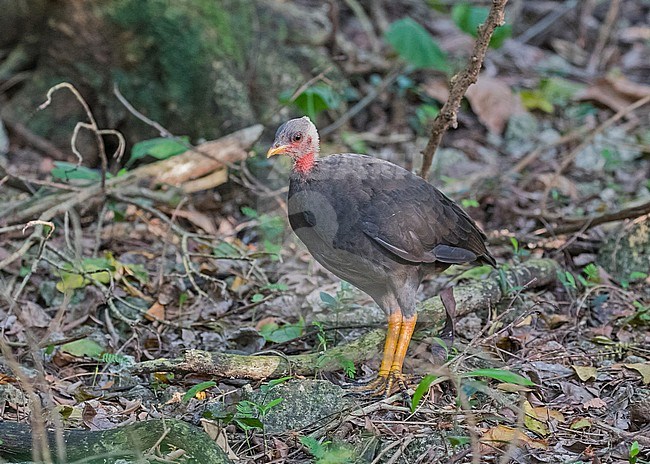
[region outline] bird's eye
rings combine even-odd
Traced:
[[[302,134],[298,133],[293,135],[293,141],[295,142],[299,142],[302,138]]]

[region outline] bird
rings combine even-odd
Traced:
[[[416,304],[418,288],[426,275],[443,271],[452,264],[483,263],[496,267],[496,260],[485,247],[486,235],[460,206],[427,181],[398,165],[366,155],[346,153],[319,157],[320,144],[318,131],[310,119],[306,116],[287,121],[278,128],[272,145],[267,152],[267,158],[282,154],[292,159],[287,205],[290,226],[317,262],[335,275],[368,294],[387,315],[388,326],[381,362],[376,379],[368,387],[375,393],[388,396],[397,385],[404,392],[407,387],[402,368],[417,320]]]

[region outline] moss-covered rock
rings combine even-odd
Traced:
[[[324,380],[294,380],[275,386],[267,392],[255,391],[246,394],[246,399],[260,405],[265,405],[276,399],[281,398],[281,402],[275,406],[261,419],[264,424],[266,433],[282,433],[290,431],[297,431],[307,428],[317,428],[338,415],[345,414],[346,409],[352,405],[352,400],[344,396],[345,392],[341,387]]]
[[[618,229],[608,237],[598,255],[598,262],[611,276],[620,281],[628,281],[636,275],[650,274],[650,218],[646,216]]]

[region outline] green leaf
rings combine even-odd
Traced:
[[[212,381],[206,381],[198,384],[189,389],[185,394],[182,399],[183,402],[186,402],[193,398],[198,393],[214,386],[216,386],[216,382]]]
[[[263,423],[259,419],[251,417],[236,417],[235,420],[241,428],[245,430],[247,429],[254,428],[263,429],[264,427]]]
[[[439,70],[445,72],[450,70],[446,55],[436,43],[431,35],[420,25],[411,18],[405,18],[392,23],[386,32],[385,37],[386,41],[393,47],[400,57],[416,68],[427,68]]]
[[[631,445],[629,449],[629,460],[630,464],[635,464],[637,461],[637,456],[639,455],[640,451],[640,447],[638,441],[634,441]]]
[[[261,289],[276,292],[283,292],[288,290],[288,288],[287,284],[283,283],[270,283],[272,284],[267,284],[262,287],[261,288]]]
[[[255,293],[251,298],[251,302],[253,303],[257,303],[261,302],[264,298],[264,295],[259,293]]]
[[[331,109],[335,109],[340,105],[341,101],[339,96],[330,86],[323,84],[318,84],[308,88],[295,98],[292,103],[312,120],[315,120],[317,114],[325,110]],[[289,100],[293,92],[283,92],[280,96],[280,102],[286,104],[291,102]]]
[[[62,345],[60,350],[76,357],[87,357],[95,359],[99,359],[100,357],[105,351],[104,347],[103,347],[93,340],[88,338],[77,340]]]
[[[419,383],[415,391],[412,399],[411,410],[412,414],[416,410],[424,394],[428,392],[431,385],[437,376],[429,374],[424,377]]]
[[[59,161],[55,161],[54,164],[55,167],[50,171],[53,178],[67,181],[72,180],[78,180],[99,181],[101,178],[101,172],[97,170],[92,169],[82,166],[78,166],[73,163]],[[106,178],[112,177],[108,172]]]
[[[111,276],[116,270],[114,258],[84,258],[77,267],[67,262],[63,267],[65,271],[59,271],[61,280],[56,285],[57,290],[63,293],[67,291],[84,287],[90,284],[91,280],[87,277],[91,277],[101,283],[108,284],[111,280]]]
[[[574,95],[585,87],[583,84],[576,83],[569,80],[557,77],[552,77],[550,78],[545,78],[540,81],[539,89],[544,98],[551,103],[555,105],[565,106],[573,99]]]
[[[283,343],[300,337],[303,333],[304,321],[300,320],[297,324],[287,324],[283,326],[279,326],[273,323],[265,324],[260,328],[260,334],[268,341],[274,343]]]
[[[231,244],[226,242],[220,242],[217,246],[213,248],[213,253],[215,257],[220,258],[236,258],[241,257],[241,253],[239,249]]]
[[[286,382],[287,381],[292,379],[294,377],[290,376],[287,376],[276,379],[274,379],[268,382],[268,388],[269,390],[275,387],[276,386]]]
[[[259,213],[253,208],[245,206],[244,205],[241,209],[242,214],[251,219],[254,219],[259,218]]]
[[[474,199],[462,199],[461,202],[463,208],[475,207],[479,207],[480,205],[478,201]]]
[[[471,441],[469,437],[463,436],[448,436],[447,439],[450,443],[451,445],[455,447],[459,446],[463,446],[467,444]]]
[[[322,303],[326,306],[331,308],[336,306],[338,302],[337,303],[337,299],[333,296],[325,292],[320,292],[320,298]]]
[[[189,139],[186,137],[181,137],[181,141],[169,138],[156,138],[143,141],[137,143],[133,146],[129,160],[127,164],[130,165],[136,161],[146,156],[150,156],[160,160],[166,159],[184,152],[188,150]]]
[[[533,90],[524,90],[520,91],[520,98],[523,105],[525,109],[532,110],[540,110],[547,113],[553,113],[554,109],[553,103],[549,101],[539,89]]]
[[[534,386],[535,384],[527,378],[513,372],[501,369],[489,369],[477,369],[463,374],[463,377],[488,377],[503,382],[526,386]]]
[[[478,34],[478,27],[486,21],[489,13],[489,8],[485,7],[476,6],[464,3],[454,5],[452,9],[452,19],[459,29],[476,38]],[[501,47],[504,41],[512,35],[512,27],[509,25],[504,25],[496,28],[493,33],[489,46],[493,48],[497,48]]]
[[[630,273],[629,278],[630,281],[642,280],[647,278],[649,274],[642,272],[638,271],[634,271]]]

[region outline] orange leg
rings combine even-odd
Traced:
[[[406,385],[402,373],[403,364],[417,320],[417,314],[416,314],[410,318],[405,318],[402,320],[401,329],[391,366],[386,389],[386,393],[390,394],[394,381],[397,380],[399,385],[402,390],[406,390]]]
[[[387,378],[393,364],[396,350],[402,327],[402,313],[398,311],[389,315],[388,320],[388,328],[384,346],[383,356],[378,375],[380,377]]]

